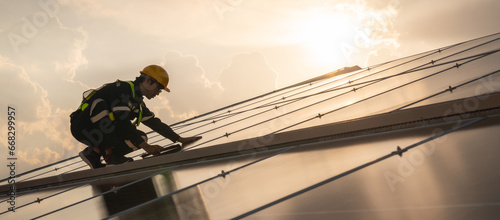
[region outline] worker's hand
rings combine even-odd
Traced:
[[[191,137],[185,137],[187,138],[181,137],[177,141],[181,143],[183,148],[201,139],[203,137],[201,136],[195,136]]]
[[[146,142],[144,142],[139,145],[139,147],[140,147],[146,151],[148,153],[154,155],[159,155],[163,149],[160,145],[150,145]]]

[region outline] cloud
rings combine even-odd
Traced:
[[[69,115],[78,105],[81,100],[80,92],[89,87],[77,79],[77,72],[88,63],[83,52],[87,46],[88,35],[82,29],[65,27],[56,15],[50,17],[40,6],[36,5],[32,9],[34,13],[28,13],[21,17],[19,21],[1,33],[2,37],[0,41],[1,50],[0,63],[0,75],[4,79],[0,81],[0,91],[3,95],[0,104],[5,105],[13,105],[16,109],[16,131],[17,145],[16,154],[21,172],[74,155],[83,147],[71,136],[69,129]],[[12,44],[8,37],[11,33],[25,39],[18,44]]]
[[[387,53],[387,49],[394,52],[400,46],[399,39],[400,34],[394,24],[400,12],[401,8],[399,0],[390,0],[381,4],[368,1],[357,1],[354,3],[344,3],[335,5],[334,11],[341,11],[352,16],[353,22],[355,28],[350,38],[343,41],[338,44],[344,55],[344,58],[348,61],[349,65],[356,65],[366,66],[373,65],[386,60],[391,57],[392,53]],[[381,51],[384,51],[384,56],[379,56]]]
[[[203,69],[199,64],[198,59],[192,55],[183,55],[175,51],[168,51],[163,57],[161,64],[166,69],[170,78],[169,87],[172,93],[162,92],[158,98],[162,104],[155,107],[157,112],[154,113],[164,116],[168,116],[176,121],[192,117],[215,108],[221,103],[217,99],[222,90],[218,84],[210,81],[205,77],[205,73]]]
[[[278,75],[268,64],[263,54],[256,52],[251,53],[245,53],[234,56],[231,64],[223,70],[220,76],[220,83],[224,90],[223,98],[225,102],[229,104],[246,99],[275,90],[276,88],[276,83]]]
[[[87,89],[88,86],[75,78],[77,70],[83,67],[88,63],[83,53],[86,48],[88,35],[81,29],[64,27],[57,16],[48,18],[44,25],[35,26],[33,23],[33,34],[28,36],[23,33],[24,26],[23,22],[13,26],[7,31],[1,34],[7,36],[10,34],[15,34],[26,39],[26,41],[16,46],[17,51],[13,49],[12,44],[7,37],[1,38],[0,45],[3,49],[1,52],[3,57],[8,57],[9,62],[24,69],[25,74],[31,81],[36,83],[46,90],[48,97],[54,105],[65,108],[73,107],[79,103],[80,99],[75,99],[75,102],[68,102],[67,95],[80,90]],[[24,20],[33,20],[32,16],[28,15],[21,18]]]
[[[395,26],[402,34],[401,38],[403,39],[401,50],[404,50],[405,56],[438,48],[492,34],[499,32],[498,23],[500,19],[500,14],[497,9],[500,8],[500,1],[492,0],[480,0],[476,1],[458,0],[451,3],[444,1],[438,1],[434,2],[426,1],[406,1],[401,7],[402,13],[395,22]]]
[[[206,7],[211,5],[211,2],[195,1],[149,1],[148,3],[131,1],[127,2],[119,1],[98,1],[84,0],[82,1],[60,1],[63,6],[67,9],[76,12],[78,16],[88,20],[98,20],[107,23],[115,23],[117,26],[125,28],[140,35],[158,36],[165,39],[174,40],[183,39],[187,37],[195,37],[204,33],[210,25],[200,25],[200,20],[206,21],[216,21],[217,16],[212,7]]]
[[[16,110],[16,117],[15,121],[16,133],[16,154],[19,163],[22,170],[29,169],[70,156],[74,155],[80,148],[69,132],[69,116],[71,109],[64,110],[53,105],[49,99],[47,90],[37,83],[31,80],[29,73],[22,67],[11,63],[6,59],[0,59],[0,72],[8,77],[0,82],[1,91],[6,95],[2,97],[1,104],[5,106],[13,106]],[[1,129],[7,130],[6,126]],[[5,138],[2,133],[2,138],[7,139]]]
[[[23,121],[30,122],[38,120],[47,116],[50,111],[50,106],[47,97],[47,91],[38,84],[32,81],[24,68],[11,63],[6,59],[0,59],[0,71],[4,79],[0,81],[0,87],[3,94],[5,94],[2,98],[2,104],[16,106],[22,111],[23,117]]]
[[[195,56],[189,55],[183,55],[175,51],[169,51],[165,55],[161,65],[165,67],[170,77],[169,87],[172,93],[163,92],[153,100],[145,100],[148,107],[154,111],[156,115],[169,121],[177,121],[192,117],[202,113],[271,91],[276,90],[276,83],[278,75],[269,65],[262,53],[255,52],[235,55],[228,66],[221,71],[220,78],[220,82],[214,82],[207,79],[203,69],[199,64],[198,60]]]
[[[324,1],[320,0],[302,1],[193,1],[100,1],[84,0],[80,1],[58,0],[8,3],[0,3],[8,9],[0,15],[0,74],[4,80],[0,81],[3,105],[14,104],[20,108],[23,148],[25,163],[43,163],[76,154],[82,146],[69,135],[68,114],[77,107],[81,100],[81,93],[89,88],[95,88],[118,79],[133,80],[144,66],[151,64],[163,64],[171,76],[171,93],[146,101],[149,107],[166,122],[171,123],[273,90],[278,82],[282,87],[346,66],[374,64],[401,56],[403,50],[408,55],[424,50],[421,45],[426,45],[430,49],[464,40],[494,29],[499,14],[494,12],[498,1],[483,0],[478,4],[461,0],[450,6],[440,2],[393,0],[381,1]],[[58,3],[51,10],[43,7],[40,2]],[[471,16],[464,16],[463,11],[470,7]],[[399,48],[400,43],[405,49]]]
[[[61,155],[52,149],[48,147],[41,148],[37,147],[31,149],[29,153],[26,151],[19,151],[17,154],[19,162],[17,163],[23,164],[23,166],[35,168],[41,165],[50,163],[51,162],[61,159]]]

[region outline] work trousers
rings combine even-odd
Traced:
[[[119,137],[113,129],[100,129],[99,127],[95,127],[88,119],[84,118],[82,112],[79,110],[71,114],[70,127],[72,135],[80,142],[90,147],[97,146],[100,151],[102,156],[106,157],[105,152],[107,149],[111,149],[111,154],[119,156],[125,155],[133,151],[140,149],[140,147],[135,145],[129,140]],[[147,135],[142,131],[136,130],[137,134],[139,134],[147,142]]]

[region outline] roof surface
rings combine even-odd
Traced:
[[[498,217],[500,176],[495,174],[499,165],[492,155],[498,155],[499,132],[500,86],[500,33],[484,37],[364,68],[355,67],[345,68],[198,116],[172,125],[178,133],[188,135],[202,135],[203,139],[178,153],[140,160],[139,153],[131,154],[136,162],[89,171],[79,158],[71,158],[16,177],[16,212],[3,212],[3,216],[21,218],[62,218],[69,213],[76,218],[131,218],[220,219],[247,217],[251,218],[302,219],[308,215],[316,218],[369,219],[469,219],[475,217],[486,219]],[[167,145],[171,143],[152,132],[148,132],[150,142]],[[8,193],[11,186],[5,178],[0,191]],[[3,197],[2,203],[9,207],[9,197]]]

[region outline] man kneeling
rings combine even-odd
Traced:
[[[124,156],[135,150],[144,149],[147,153],[157,155],[161,152],[162,147],[158,145],[151,145],[147,143],[147,137],[145,133],[137,129],[138,124],[142,123],[161,135],[173,142],[179,142],[184,146],[202,138],[198,136],[185,138],[180,136],[158,118],[148,109],[143,101],[144,97],[151,99],[160,94],[162,90],[170,91],[167,87],[169,80],[168,73],[159,65],[149,65],[140,72],[140,76],[133,81],[118,81],[103,85],[100,89],[86,91],[81,104],[77,110],[71,114],[71,132],[76,139],[88,146],[78,155],[93,169],[107,166],[101,163],[101,155],[107,164],[119,164],[134,161]]]

